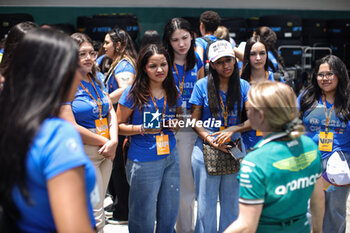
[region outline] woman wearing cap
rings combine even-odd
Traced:
[[[328,55],[317,62],[315,72],[309,85],[299,98],[301,117],[306,128],[307,133],[319,146],[322,156],[322,164],[324,169],[326,169],[328,160],[333,153],[339,151],[345,154],[346,160],[350,159],[350,99],[349,89],[350,90],[349,78],[345,64],[337,57],[333,55]],[[325,216],[323,226],[324,233],[335,232],[345,232],[346,222],[346,203],[350,189],[349,187],[333,187],[325,193],[326,199],[326,203]]]
[[[297,101],[293,90],[287,85],[277,82],[264,81],[251,87],[248,94],[247,115],[253,129],[263,131],[263,140],[256,145],[255,150],[249,153],[242,161],[239,179],[240,184],[239,217],[224,233],[247,232],[272,233],[276,232],[291,233],[310,233],[310,228],[307,218],[308,202],[311,195],[312,227],[313,232],[322,232],[322,222],[324,210],[322,184],[320,177],[322,170],[320,153],[316,145],[310,138],[303,136],[304,128],[298,118]]]
[[[204,164],[203,151],[203,140],[207,142],[214,148],[227,152],[228,146],[223,143],[232,139],[234,140],[240,137],[238,131],[246,130],[248,124],[238,125],[242,122],[241,115],[243,105],[247,100],[247,93],[249,89],[248,82],[239,78],[239,74],[232,46],[229,42],[222,40],[214,43],[209,47],[210,72],[208,76],[200,80],[195,84],[190,101],[192,113],[192,119],[204,122],[215,120],[219,123],[211,127],[200,127],[196,124],[194,129],[198,135],[197,140],[192,153],[192,168],[194,176],[195,188],[197,199],[197,218],[195,230],[196,233],[206,233],[217,232],[217,216],[216,212],[218,196],[220,200],[220,213],[219,232],[223,232],[238,215],[238,187],[237,174],[213,176],[209,175]]]
[[[114,158],[118,141],[117,134],[118,130],[117,126],[116,115],[101,80],[103,76],[97,69],[95,64],[96,54],[93,48],[91,39],[87,35],[80,33],[75,33],[70,35],[79,47],[79,63],[82,68],[82,79],[79,84],[74,100],[69,104],[62,105],[60,116],[74,124],[78,130],[82,138],[84,144],[84,148],[86,153],[93,163],[96,170],[97,182],[99,197],[99,201],[94,207],[94,214],[96,222],[96,227],[99,232],[103,232],[103,228],[105,223],[105,219],[103,203],[112,169],[112,162]]]

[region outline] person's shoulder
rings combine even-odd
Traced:
[[[250,86],[249,82],[242,78],[240,78],[240,84],[244,86],[249,86],[250,88]]]
[[[195,40],[195,42],[204,42],[205,40],[204,41],[203,37],[197,37]]]
[[[204,86],[205,85],[206,86],[208,82],[208,76],[206,76],[202,78],[197,81],[195,85],[199,86],[200,87]]]
[[[132,98],[130,90],[131,90],[132,86],[133,85],[130,85],[126,87],[121,96],[118,102],[123,105],[128,105],[128,106],[133,103],[133,98]]]
[[[127,86],[123,92],[123,93],[126,92],[124,93],[129,93],[131,89],[132,85],[128,85],[130,86]]]
[[[99,71],[97,71],[96,74],[96,78],[101,82],[103,82],[105,78],[105,76]]]
[[[262,157],[260,153],[262,153],[257,149],[248,153],[243,159],[241,163],[241,168],[242,172],[247,173],[249,173],[253,170],[251,169],[257,170],[257,168],[261,168],[262,166],[265,162],[265,160],[260,157]]]
[[[69,122],[60,118],[54,117],[49,117],[51,118],[47,118],[43,123],[41,129],[42,133],[43,131],[46,133],[51,132],[58,131],[62,133],[71,133],[76,134],[77,132],[73,125]]]
[[[249,88],[250,90],[250,86],[249,82],[241,78],[240,79],[240,83],[242,91],[244,91],[248,92]]]
[[[216,36],[212,35],[208,35],[207,38],[208,38],[212,41],[214,41],[214,42],[218,40],[218,38]]]
[[[313,139],[305,135],[301,135],[299,139],[303,145],[309,146],[311,147],[315,147],[313,148],[318,149],[318,145],[315,143]]]

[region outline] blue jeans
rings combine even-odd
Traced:
[[[346,205],[350,190],[350,187],[336,187],[335,191],[329,192],[325,192],[326,205],[325,208],[325,214],[323,224],[323,233],[345,233],[346,225]],[[323,168],[325,169],[329,156],[322,161]],[[344,153],[348,163],[350,164],[350,154]]]
[[[195,233],[217,233],[217,202],[219,197],[220,205],[220,211],[219,232],[223,232],[238,216],[239,211],[238,208],[239,184],[237,178],[237,174],[218,176],[212,176],[207,173],[204,162],[203,155],[203,140],[198,137],[192,153],[192,169],[194,178],[196,195],[197,197],[197,217],[195,229]]]
[[[155,221],[157,221],[156,228],[156,233],[169,233],[174,232],[174,228],[177,218],[179,205],[180,185],[179,160],[176,148],[174,148],[169,156],[161,160],[146,162],[135,162],[127,159],[126,170],[127,179],[130,185],[129,200],[129,218],[128,225],[130,233],[153,233],[154,231]]]

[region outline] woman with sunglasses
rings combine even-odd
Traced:
[[[350,87],[349,78],[346,66],[339,58],[333,55],[328,55],[319,60],[316,65],[314,74],[310,83],[299,98],[301,117],[306,128],[307,134],[310,137],[318,144],[322,155],[322,161],[323,169],[326,169],[328,160],[333,153],[339,151],[343,152],[349,164],[350,158]],[[350,191],[350,187],[336,187],[334,186],[325,193],[326,201],[326,205],[323,229],[323,233],[338,232],[345,232],[346,222],[346,203]]]
[[[96,222],[97,231],[103,232],[103,228],[105,224],[105,219],[103,203],[112,169],[112,162],[114,158],[118,140],[117,136],[118,134],[116,115],[110,100],[102,82],[102,74],[97,71],[95,61],[97,54],[93,48],[91,39],[87,35],[80,33],[75,33],[70,35],[79,47],[79,63],[81,67],[82,79],[79,84],[74,100],[69,104],[63,105],[61,109],[61,117],[73,123],[78,130],[83,140],[85,152],[94,164],[96,171],[99,201],[94,207],[94,214]]]

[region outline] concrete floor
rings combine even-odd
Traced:
[[[117,233],[115,232],[122,233],[129,233],[127,224],[123,225],[115,225],[107,224],[104,229],[104,233]],[[348,198],[347,205],[347,222],[346,233],[350,233],[350,198]],[[111,201],[110,199],[106,199],[105,201],[105,205],[107,205],[112,202]],[[219,211],[219,206],[218,209]]]

